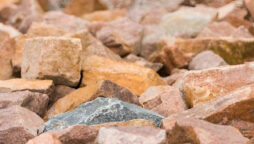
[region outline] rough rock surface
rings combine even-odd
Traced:
[[[56,135],[47,133],[43,134],[41,134],[41,135],[34,138],[28,141],[26,144],[62,144],[60,140],[58,139]]]
[[[83,124],[92,125],[110,122],[126,121],[134,119],[142,119],[153,120],[156,125],[159,126],[160,124],[160,120],[164,117],[156,113],[146,110],[133,104],[127,103],[116,99],[104,98],[98,98],[90,102],[85,103],[81,105],[77,108],[72,111],[61,114],[55,116],[50,118],[45,124],[45,131],[60,129],[61,129],[77,124]]]
[[[83,15],[82,18],[88,21],[95,22],[107,22],[116,20],[122,18],[126,16],[126,10],[124,9],[117,9],[115,10],[108,10],[100,11],[96,11],[92,13]]]

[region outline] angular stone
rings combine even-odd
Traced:
[[[21,35],[21,33],[19,31],[12,27],[7,25],[5,25],[1,23],[0,24],[0,42],[2,42],[7,39],[10,38],[11,38]]]
[[[90,12],[94,11],[94,9],[95,1],[93,0],[69,0],[69,1],[66,5],[64,9],[64,11],[65,13],[77,16],[80,16],[86,13],[90,13]]]
[[[83,75],[82,85],[88,85],[98,82],[96,81],[106,80],[110,80],[115,83],[121,86],[128,88],[130,91],[139,96],[140,95],[150,86],[165,85],[165,83],[160,77],[157,73],[150,69],[134,64],[127,62],[117,61],[101,57],[95,56],[89,56],[91,57],[87,57],[82,66],[83,70],[84,70]]]
[[[127,14],[126,15],[126,10],[124,9],[118,9],[114,10],[109,10],[99,11],[95,11],[95,12],[83,15],[82,18],[88,21],[95,22],[99,21],[100,22],[108,22],[116,20],[120,18],[122,18],[126,16]]]
[[[254,144],[254,138],[251,138],[248,142],[247,144]]]
[[[13,12],[17,10],[18,6],[17,5],[12,3],[7,3],[9,4],[1,5],[0,8],[0,22],[5,23],[6,23]]]
[[[59,84],[76,87],[80,81],[81,63],[81,53],[82,49],[81,42],[79,39],[59,37],[38,37],[36,38],[32,38],[25,41],[23,54],[22,65],[22,73],[21,71],[22,78],[39,79],[52,79],[55,84]],[[30,60],[33,59],[33,61]]]
[[[19,105],[20,106],[28,109],[34,112],[40,116],[42,117],[44,114],[47,108],[49,99],[47,95],[39,93],[27,91],[21,91],[19,92],[14,92],[4,93],[0,93],[0,109],[1,109],[15,105]]]
[[[189,105],[194,106],[201,102],[208,101],[215,98],[222,96],[231,92],[241,87],[249,84],[253,84],[254,80],[252,75],[254,68],[254,63],[245,63],[247,64],[232,66],[224,66],[226,67],[213,68],[205,70],[195,71],[187,73],[185,77],[183,79],[183,87],[187,102]]]
[[[0,72],[0,80],[4,80],[9,79],[12,77],[13,69],[11,64],[11,60],[7,58],[2,58],[1,54],[0,56],[0,63],[1,67]]]
[[[56,135],[47,133],[43,134],[42,134],[28,141],[26,144],[62,144],[60,140],[58,139]]]
[[[172,87],[168,86],[154,86],[150,87],[140,96],[139,101],[145,109],[148,109],[158,113],[166,117],[173,114],[183,112],[187,107],[180,91]]]
[[[8,108],[2,109],[0,109],[0,126],[0,143],[5,144],[24,144],[30,139],[37,135],[37,133],[40,128],[43,124],[44,123],[42,119],[34,113],[26,109],[19,106],[13,106]]]
[[[165,78],[164,79],[165,82],[169,85],[174,85],[178,80],[182,79],[185,73],[189,71],[185,69],[174,69],[171,74],[171,75]]]
[[[116,53],[121,56],[124,56],[130,53],[133,53],[138,54],[140,51],[140,44],[141,42],[143,29],[142,26],[126,18],[123,18],[110,22],[104,26],[96,33],[96,37],[106,46]]]
[[[55,86],[54,94],[54,98],[55,98],[53,102],[55,102],[59,99],[64,97],[74,91],[75,91],[75,89],[67,86],[62,85],[59,85]]]
[[[135,1],[136,0],[116,0],[118,1],[114,0],[98,0],[99,4],[103,6],[103,7],[108,9],[110,10],[122,8],[127,8],[131,6]]]
[[[254,1],[252,0],[244,0],[244,3],[246,7],[251,15],[252,18],[254,18],[254,8],[253,10],[254,5]]]
[[[76,108],[83,103],[89,102],[90,101],[100,96],[104,97],[113,98],[117,98],[123,101],[129,102],[130,103],[139,104],[137,96],[135,95],[126,88],[120,86],[108,80],[104,80],[95,84],[86,86],[87,87],[81,88],[79,89],[58,100],[49,110],[45,118],[46,119],[50,118],[52,116],[72,110]]]
[[[148,61],[141,57],[136,56],[136,55],[131,54],[126,57],[125,58],[126,61],[134,63],[138,65],[139,65],[149,68],[153,69],[154,71],[158,71],[164,66],[160,63],[153,63]]]
[[[96,142],[96,144],[110,144],[108,143],[115,144],[122,143],[141,144],[167,144],[166,131],[161,129],[150,127],[137,127],[130,126],[126,127],[119,127],[115,128],[111,127],[107,128],[101,128],[99,131],[98,136]]]
[[[230,126],[224,126],[212,124],[208,122],[196,119],[188,118],[184,118],[180,119],[172,119],[171,121],[167,121],[165,124],[163,121],[163,128],[165,128],[168,132],[168,143],[196,143],[205,144],[209,143],[224,144],[244,144],[248,142],[248,139],[242,136],[240,132],[236,129]]]
[[[45,131],[60,129],[62,129],[68,127],[72,125],[81,124],[93,125],[97,124],[101,124],[111,122],[115,122],[126,121],[134,119],[140,119],[153,120],[156,126],[160,126],[160,120],[164,117],[160,115],[142,108],[136,105],[124,102],[117,99],[111,98],[104,98],[100,97],[90,102],[85,103],[81,105],[77,108],[72,111],[61,114],[59,114],[55,116],[50,118],[45,124]]]
[[[167,14],[168,12],[167,10],[162,8],[157,8],[159,9],[152,9],[145,14],[142,18],[139,23],[146,26],[149,25],[159,25],[163,16]]]
[[[229,125],[234,127],[238,129],[242,134],[244,136],[250,139],[254,136],[254,123],[249,122],[241,120],[232,120],[232,121],[224,123],[221,124],[225,125]]]
[[[205,51],[204,51],[200,53],[193,58],[189,64],[189,69],[192,70],[199,70],[206,69],[214,67],[225,66],[223,65],[228,65],[221,57],[209,50]]]

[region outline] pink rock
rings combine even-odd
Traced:
[[[58,139],[56,135],[47,133],[43,134],[41,134],[41,135],[34,138],[28,141],[26,144],[62,144],[59,139]]]

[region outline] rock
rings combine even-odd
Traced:
[[[251,138],[248,142],[247,144],[254,144],[254,138]]]
[[[6,23],[13,12],[17,10],[17,8],[18,8],[16,4],[10,3],[2,5],[0,7],[0,22],[5,23]]]
[[[176,83],[179,79],[182,79],[185,73],[189,71],[185,69],[174,69],[171,74],[171,75],[165,78],[164,77],[164,81],[169,85],[172,85]]]
[[[222,66],[227,65],[228,65],[221,57],[209,50],[205,51],[204,51],[195,56],[189,64],[189,69],[192,70],[200,70],[209,68]]]
[[[127,8],[131,6],[132,6],[135,1],[136,0],[116,0],[118,1],[114,0],[98,0],[99,4],[103,6],[101,7],[103,7],[110,10],[122,8]]]
[[[185,118],[181,119],[172,119],[171,121],[167,121],[167,123],[163,123],[163,128],[165,128],[168,132],[168,142],[171,143],[195,143],[206,144],[210,143],[225,144],[242,144],[247,143],[248,139],[242,136],[238,130],[230,126],[224,126],[212,124],[208,122],[196,119],[188,118]]]
[[[93,85],[89,85],[83,88],[81,88],[69,94],[63,98],[59,99],[50,109],[47,114],[48,115],[44,118],[46,119],[50,118],[52,116],[72,110],[76,108],[83,103],[89,102],[90,101],[100,96],[110,98],[117,98],[119,99],[130,103],[139,104],[137,96],[135,95],[126,88],[120,86],[108,80],[104,80]]]
[[[152,9],[150,10],[144,15],[143,16],[139,23],[145,26],[150,25],[159,25],[163,16],[167,14],[169,12],[165,9],[161,8],[155,8],[157,9]]]
[[[75,89],[64,85],[58,85],[56,86],[55,87],[55,91],[54,92],[55,98],[54,102],[55,102],[59,99],[64,97],[74,91],[75,91]]]
[[[39,37],[37,38],[32,38],[25,41],[23,54],[22,67],[22,73],[21,71],[22,78],[39,79],[52,79],[55,84],[60,84],[73,87],[77,86],[80,80],[81,64],[81,53],[82,49],[81,42],[79,39],[59,37]],[[38,54],[41,57],[37,57]],[[30,60],[33,59],[33,61]]]
[[[254,18],[254,10],[253,9],[254,5],[254,1],[252,0],[244,0],[244,3],[246,7],[251,15],[252,18]]]
[[[127,126],[129,127],[105,128],[101,128],[99,131],[97,139],[96,144],[114,144],[123,143],[142,144],[167,144],[166,131],[164,130],[154,128],[150,127],[135,127]]]
[[[108,22],[113,21],[124,17],[128,14],[126,14],[126,10],[124,9],[117,9],[115,10],[111,10],[95,11],[95,12],[83,15],[82,18],[88,21],[95,22]]]
[[[19,31],[12,27],[7,25],[5,25],[1,23],[0,24],[0,35],[1,33],[0,38],[0,42],[2,42],[7,39],[10,38],[11,38],[21,35],[21,33]]]
[[[133,53],[138,54],[140,51],[140,47],[142,36],[143,29],[142,26],[126,18],[123,18],[110,22],[104,26],[96,33],[96,37],[106,46],[116,53],[121,56],[124,56],[130,53]]]
[[[118,61],[96,56],[89,56],[91,57],[87,57],[82,66],[84,73],[83,71],[83,76],[82,85],[90,85],[97,82],[97,81],[106,80],[110,80],[115,83],[121,86],[128,88],[130,91],[139,96],[140,95],[150,86],[165,85],[165,83],[160,77],[157,73],[150,69],[141,66],[126,62]]]
[[[34,138],[28,141],[26,144],[62,144],[60,140],[58,139],[56,135],[47,133],[43,134],[41,134],[41,135]]]
[[[154,71],[158,71],[164,66],[160,63],[153,63],[148,61],[141,57],[136,56],[136,55],[131,54],[126,57],[125,58],[126,61],[134,63],[138,65],[139,65],[149,68],[153,69]]]
[[[253,122],[253,118],[254,116],[252,113],[254,98],[253,91],[254,85],[249,85],[251,86],[246,86],[238,89],[227,94],[228,95],[221,96],[217,98],[200,104],[182,113],[176,114],[177,115],[172,115],[167,118],[163,120],[163,123],[166,123],[172,119],[185,118],[195,118],[205,120],[209,122],[217,124],[231,122],[229,121],[236,120],[241,120],[249,122]]]
[[[244,136],[250,139],[254,136],[254,123],[249,122],[241,120],[232,120],[232,121],[224,123],[222,124],[230,125],[238,129],[242,134]]]
[[[65,7],[64,10],[65,13],[77,16],[80,16],[86,13],[89,13],[93,11],[94,9],[95,1],[93,0],[69,0],[69,1]]]
[[[37,135],[37,132],[43,124],[44,123],[42,119],[34,113],[26,109],[19,106],[13,106],[8,108],[2,109],[0,109],[0,113],[1,117],[0,122],[0,143],[5,144],[24,144],[30,139]]]
[[[150,87],[140,96],[139,101],[145,109],[148,109],[158,113],[166,117],[173,114],[183,112],[187,107],[180,91],[172,87],[168,86],[154,86]]]
[[[157,114],[155,113],[144,109],[133,104],[128,103],[112,98],[101,98],[101,97],[89,102],[85,103],[81,105],[77,108],[72,111],[61,114],[55,115],[57,116],[52,117],[45,123],[45,127],[44,131],[54,130],[58,129],[62,129],[76,124],[83,124],[92,125],[106,123],[111,122],[115,122],[126,121],[134,119],[142,119],[153,120],[156,126],[160,126],[160,120],[164,117]]]
[[[5,40],[5,41],[1,43],[0,41],[0,63],[1,67],[0,72],[0,80],[4,80],[9,79],[12,77],[13,69],[11,61],[11,59],[14,53],[14,50],[12,46],[8,44],[10,40]]]
[[[15,105],[19,105],[20,106],[28,109],[34,112],[40,116],[43,116],[47,108],[49,99],[47,95],[39,93],[27,91],[22,91],[18,92],[14,92],[4,93],[0,93],[0,109],[1,109]]]
[[[253,69],[254,63],[245,63],[247,64],[233,66],[229,66],[217,68],[213,68],[205,70],[196,71],[190,72],[183,78],[183,87],[187,102],[189,105],[194,106],[201,102],[208,101],[215,98],[222,96],[231,92],[243,86],[253,83],[252,78]]]

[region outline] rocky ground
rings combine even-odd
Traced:
[[[0,0],[0,144],[254,144],[254,61],[254,16],[254,0]]]

